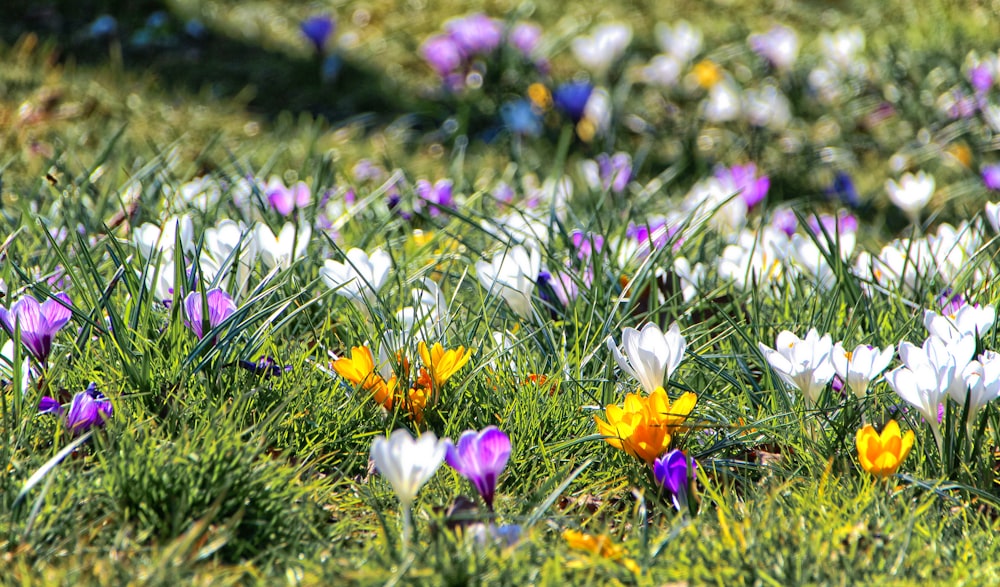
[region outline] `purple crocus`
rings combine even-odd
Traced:
[[[236,311],[236,304],[227,292],[218,288],[214,288],[206,293],[204,300],[208,310],[207,323],[208,331],[215,328]],[[185,323],[192,330],[199,340],[204,337],[206,322],[203,312],[203,299],[198,292],[190,292],[185,299],[184,306],[186,316]]]
[[[462,50],[453,38],[446,35],[437,35],[426,40],[420,48],[421,54],[431,67],[443,78],[449,77],[452,73],[461,68],[463,61]]]
[[[797,218],[794,211],[787,208],[774,211],[772,218],[772,226],[777,229],[780,230],[790,237],[794,235],[797,229]]]
[[[770,178],[765,175],[758,177],[756,164],[752,163],[744,165],[735,165],[731,167],[718,167],[713,175],[725,186],[735,192],[739,192],[748,208],[752,208],[766,197],[770,184]]]
[[[813,215],[808,218],[808,225],[810,230],[814,235],[821,236],[825,233],[834,239],[837,234],[855,233],[858,228],[858,222],[855,216],[844,211],[840,211],[837,216],[827,214]]]
[[[445,29],[463,53],[468,56],[490,53],[499,47],[502,39],[502,28],[499,22],[492,19],[481,13],[477,13],[463,17],[454,19],[445,24]]]
[[[572,231],[571,236],[573,247],[577,252],[577,257],[582,261],[586,262],[590,259],[594,252],[601,252],[605,240],[602,235],[590,232],[587,232],[577,229]]]
[[[472,482],[488,507],[492,512],[497,480],[507,463],[511,452],[511,445],[509,437],[495,426],[489,426],[479,432],[471,430],[462,433],[457,445],[448,440],[447,445],[446,462],[455,470]]]
[[[941,313],[945,315],[955,315],[964,306],[968,303],[964,295],[960,292],[954,292],[951,288],[947,288],[937,300],[941,308]]]
[[[689,492],[691,484],[695,477],[695,472],[697,465],[694,459],[686,457],[683,452],[678,449],[674,449],[654,461],[653,468],[654,476],[658,484],[665,488],[670,494],[675,508],[681,512],[689,509]]]
[[[269,356],[265,356],[255,361],[243,360],[239,360],[237,364],[242,368],[265,378],[276,377],[280,376],[292,370],[292,365],[281,366],[275,359]]]
[[[300,27],[301,32],[312,44],[318,53],[322,53],[325,45],[328,39],[333,32],[335,27],[335,21],[328,15],[316,15],[308,18],[301,22]]]
[[[277,212],[283,216],[289,216],[294,210],[307,207],[311,201],[311,191],[308,185],[303,182],[298,182],[292,186],[287,187],[280,180],[272,179],[267,186],[267,197],[270,204]]]
[[[447,209],[454,208],[454,201],[452,193],[453,181],[446,179],[442,179],[433,184],[426,180],[418,180],[415,185],[415,192],[421,199],[429,203],[429,213],[431,217],[436,217],[443,213]]]
[[[1000,190],[1000,164],[988,164],[982,166],[981,173],[983,181],[986,187],[991,190]]]
[[[97,391],[96,384],[91,383],[86,390],[75,394],[65,415],[65,422],[68,429],[74,434],[81,434],[96,426],[103,426],[106,420],[112,416],[113,412],[112,403],[104,395]],[[65,410],[53,397],[46,396],[39,401],[39,413],[51,413],[62,415]]]
[[[42,303],[29,295],[24,296],[8,310],[0,306],[0,324],[12,337],[18,324],[21,332],[21,341],[27,349],[40,363],[45,364],[50,353],[53,336],[67,323],[71,315],[70,307],[73,303],[65,293],[60,293]]]
[[[530,57],[540,41],[542,30],[538,25],[522,22],[513,26],[508,36],[508,43],[514,48],[526,57]]]
[[[625,190],[631,177],[632,171],[632,161],[631,156],[627,153],[619,152],[610,156],[603,153],[596,157],[599,171],[599,176],[605,189],[609,189],[615,193],[620,193]]]
[[[969,69],[969,78],[970,82],[977,94],[987,93],[992,86],[994,81],[993,74],[990,68],[987,64],[980,64]]]

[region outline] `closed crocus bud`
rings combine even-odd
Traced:
[[[647,393],[651,394],[658,388],[663,386],[665,378],[669,378],[682,360],[686,349],[686,341],[680,332],[679,327],[675,321],[666,333],[662,332],[657,324],[647,323],[640,331],[630,327],[622,330],[622,347],[624,355],[612,338],[607,339],[606,344],[621,369],[638,380]]]
[[[895,474],[903,460],[907,457],[914,443],[914,434],[912,430],[902,434],[896,420],[890,420],[879,435],[871,425],[867,425],[858,431],[856,438],[856,443],[859,461],[863,468],[880,479],[885,479]]]
[[[494,294],[501,296],[511,309],[521,318],[528,319],[532,314],[531,299],[537,277],[541,269],[540,252],[533,247],[530,251],[523,246],[517,245],[505,251],[500,251],[494,255],[491,262],[480,261],[476,263],[477,276],[483,288]]]
[[[208,331],[217,327],[236,310],[236,304],[226,291],[216,288],[208,291],[203,299],[199,292],[190,292],[184,300],[184,307],[186,316],[185,323],[194,333],[200,341]],[[206,306],[208,311],[207,317],[203,312]]]
[[[670,494],[674,506],[680,513],[689,510],[690,504],[689,500],[691,484],[694,479],[697,465],[695,460],[686,456],[682,451],[675,449],[663,455],[653,463],[654,476],[658,484],[666,489]]]
[[[36,360],[44,364],[50,354],[53,336],[68,322],[71,315],[72,300],[64,293],[60,293],[42,303],[29,295],[24,296],[11,306],[10,310],[0,307],[0,324],[13,338],[16,328],[20,327],[21,342]]]
[[[507,463],[511,453],[511,444],[508,436],[493,425],[478,432],[471,430],[464,432],[456,445],[449,440],[445,441],[447,445],[446,462],[454,469],[469,480],[475,487],[488,507],[492,512],[497,481]]]
[[[894,347],[890,345],[881,350],[869,345],[859,345],[852,351],[846,351],[841,343],[839,342],[834,345],[831,356],[835,370],[840,377],[859,399],[864,399],[870,382],[879,376],[888,366],[894,355]]]

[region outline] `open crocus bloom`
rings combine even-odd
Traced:
[[[664,383],[664,379],[670,377],[683,358],[687,342],[680,332],[679,327],[675,321],[664,334],[656,323],[648,323],[640,331],[630,327],[623,329],[622,337],[624,356],[610,336],[605,342],[621,369],[638,380],[646,391],[651,394]]]
[[[911,430],[902,435],[900,429],[895,420],[890,420],[884,428],[881,434],[877,433],[871,425],[867,425],[858,431],[856,441],[859,462],[865,470],[882,479],[886,478],[895,474],[903,460],[907,457],[914,443],[914,434]]]
[[[45,363],[51,351],[52,338],[68,321],[71,315],[70,307],[73,303],[65,293],[60,293],[42,303],[29,295],[24,296],[11,306],[10,310],[0,307],[0,324],[13,337],[16,329],[20,327],[21,341],[31,354],[41,363]]]
[[[894,347],[890,345],[881,350],[869,345],[858,345],[853,351],[847,352],[840,341],[834,345],[831,356],[835,371],[859,399],[864,399],[870,382],[881,374],[888,366],[894,356]]]
[[[529,251],[520,244],[507,250],[496,253],[490,263],[481,260],[476,263],[476,269],[479,280],[484,289],[499,294],[513,311],[524,320],[532,316],[531,298],[537,277],[541,268],[540,252],[534,248]]]
[[[346,252],[344,263],[328,259],[320,270],[320,276],[324,283],[338,294],[352,301],[362,309],[366,309],[366,304],[374,304],[376,295],[385,283],[392,268],[392,260],[388,253],[380,249],[375,249],[370,255],[361,249],[353,248]]]
[[[447,448],[445,443],[438,440],[433,432],[425,432],[415,440],[406,429],[397,429],[388,437],[376,437],[371,446],[371,456],[376,468],[391,485],[404,508],[408,509],[422,486],[431,478],[444,460]]]
[[[492,510],[497,480],[507,463],[511,452],[511,444],[508,436],[493,425],[478,432],[470,430],[463,433],[456,446],[449,439],[445,441],[447,445],[446,461],[450,466],[472,482],[490,510]]]
[[[833,345],[830,334],[820,337],[815,329],[810,329],[805,339],[800,339],[794,334],[788,331],[783,331],[777,335],[775,350],[759,343],[759,348],[775,372],[788,384],[802,391],[808,407],[815,405],[822,391],[834,376],[835,370],[831,357]]]

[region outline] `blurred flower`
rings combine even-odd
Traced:
[[[653,462],[653,471],[656,482],[670,493],[674,507],[680,512],[689,511],[689,493],[695,477],[695,472],[697,465],[694,459],[688,457],[678,449],[673,449]]]
[[[895,474],[903,460],[907,457],[914,443],[914,434],[911,430],[902,435],[896,420],[890,420],[879,435],[869,423],[857,432],[856,441],[859,462],[865,470],[881,479],[885,479]]]
[[[975,91],[980,94],[987,93],[991,88],[994,82],[994,75],[988,63],[980,63],[968,69],[969,80]]]
[[[307,40],[312,43],[318,53],[322,53],[328,39],[334,31],[335,25],[335,21],[328,15],[315,15],[303,20],[300,24],[300,30]]]
[[[722,81],[711,86],[708,96],[704,102],[703,113],[706,120],[713,123],[720,123],[735,120],[741,116],[742,108],[740,90],[732,79],[727,78]]]
[[[208,227],[204,232],[204,245],[203,252],[209,256],[218,270],[213,273],[224,270],[235,275],[237,285],[236,292],[237,297],[246,291],[250,277],[257,260],[258,254],[257,241],[252,232],[243,223],[223,218],[215,227]]]
[[[731,167],[717,167],[713,175],[721,182],[723,190],[732,193],[738,192],[748,208],[752,208],[766,197],[770,186],[770,178],[766,175],[757,176],[757,167],[753,162],[745,165],[735,165]]]
[[[511,445],[509,437],[495,426],[489,426],[479,432],[469,430],[463,433],[459,439],[457,446],[449,440],[444,441],[447,446],[446,461],[451,467],[472,482],[488,507],[492,512],[497,481],[508,461],[511,451]]]
[[[377,295],[385,283],[392,268],[392,260],[388,253],[379,248],[375,249],[370,256],[363,249],[353,248],[346,252],[344,263],[328,259],[324,261],[324,265],[319,271],[320,277],[329,288],[336,289],[336,293],[352,301],[363,311],[367,312],[367,306],[377,304]]]
[[[711,89],[722,81],[724,77],[724,72],[719,66],[710,60],[706,59],[696,64],[692,69],[692,75],[697,84],[703,88],[707,89]]]
[[[614,544],[611,538],[606,535],[594,536],[573,530],[569,528],[563,532],[563,538],[570,548],[587,552],[620,563],[631,572],[637,575],[641,573],[641,569],[634,560],[625,556],[626,552],[622,546]]]
[[[799,41],[797,33],[793,29],[777,24],[766,33],[753,34],[748,38],[748,42],[753,51],[765,58],[777,69],[782,70],[789,69],[794,63],[797,57],[799,48]]]
[[[55,335],[68,321],[71,316],[72,300],[64,293],[58,293],[54,297],[46,299],[42,304],[30,295],[24,295],[8,309],[0,307],[0,323],[10,336],[14,338],[16,329],[20,329],[21,342],[24,346],[39,363],[45,365],[51,351],[52,340]]]
[[[571,47],[572,51],[577,60],[594,75],[600,77],[605,75],[613,63],[619,59],[624,53],[631,41],[632,35],[631,27],[623,23],[608,23],[596,27],[590,36],[579,36],[572,40]]]
[[[981,173],[984,184],[989,190],[1000,191],[1000,164],[988,164],[982,166]],[[994,203],[994,209],[996,206]]]
[[[268,201],[275,210],[283,216],[287,216],[297,209],[303,209],[311,203],[311,189],[303,182],[298,182],[293,186],[287,187],[279,177],[271,177],[264,189]]]
[[[261,260],[268,269],[279,268],[288,269],[295,260],[304,256],[311,236],[311,228],[308,224],[302,223],[297,227],[290,222],[286,222],[277,237],[266,224],[257,224],[255,234],[258,248],[260,252]]]
[[[685,64],[672,55],[664,54],[654,55],[646,66],[642,68],[641,73],[642,79],[647,83],[657,85],[665,88],[669,88],[675,86],[680,78],[680,74]]]
[[[825,57],[843,71],[857,71],[858,54],[865,49],[865,35],[860,27],[855,26],[839,30],[832,33],[821,33],[819,39]]]
[[[543,129],[541,116],[532,102],[526,99],[519,99],[502,104],[500,110],[501,118],[505,127],[513,134],[527,136],[539,136]]]
[[[603,247],[605,239],[602,235],[590,232],[585,232],[575,228],[570,235],[572,245],[576,253],[577,258],[584,262],[588,262],[595,252],[600,253]]]
[[[870,382],[877,377],[886,369],[893,358],[895,349],[890,345],[881,350],[869,345],[858,345],[854,350],[849,352],[845,350],[841,342],[837,342],[833,347],[831,355],[832,361],[837,374],[855,394],[858,399],[864,399]]]
[[[768,128],[774,130],[782,130],[786,128],[791,119],[791,106],[789,100],[781,90],[770,84],[766,84],[758,89],[749,89],[744,92],[742,108],[748,122],[755,126]]]
[[[669,448],[673,433],[680,429],[697,402],[697,396],[689,392],[685,393],[672,404],[663,388],[659,387],[648,396],[644,397],[636,393],[627,394],[622,408],[616,404],[606,406],[605,411],[606,421],[594,415],[598,431],[604,436],[607,443],[636,457],[650,464]]]
[[[541,260],[539,251],[532,247],[529,252],[524,246],[518,245],[504,251],[497,252],[490,263],[481,260],[476,263],[477,276],[482,287],[491,293],[500,295],[512,310],[523,319],[529,319],[532,314],[531,298],[535,285],[534,281],[539,273]]]
[[[445,23],[445,29],[465,56],[490,53],[499,47],[502,39],[502,27],[499,22],[480,13],[452,19]]]
[[[94,38],[101,38],[113,36],[117,33],[118,27],[117,21],[112,15],[105,14],[96,18],[91,24],[89,28],[89,35]]]
[[[526,57],[531,58],[534,51],[538,45],[542,35],[542,29],[537,25],[531,23],[519,22],[512,27],[508,36],[508,41],[510,45],[520,52]]]
[[[842,171],[837,171],[834,176],[834,180],[832,184],[826,191],[827,194],[838,199],[845,205],[855,208],[860,205],[860,199],[850,175]]]
[[[199,292],[189,292],[184,301],[185,323],[200,340],[211,330],[216,328],[236,311],[236,304],[228,293],[221,289],[216,288],[208,291],[203,298]],[[208,312],[207,316],[203,314],[206,307]]]
[[[833,347],[831,337],[828,333],[820,337],[816,329],[812,327],[804,340],[789,331],[782,331],[777,336],[775,349],[771,349],[762,343],[758,343],[758,347],[770,365],[783,381],[802,392],[805,399],[807,408],[812,408],[818,400],[822,391],[834,376],[835,370],[831,357]]]
[[[172,216],[165,221],[161,227],[147,222],[133,230],[133,243],[145,259],[150,259],[157,255],[161,255],[161,259],[168,260],[173,258],[175,244],[179,241],[183,251],[193,255],[195,244],[193,220],[186,214],[181,216]]]
[[[65,412],[65,423],[70,432],[76,435],[87,432],[90,428],[103,426],[106,420],[113,415],[113,407],[110,401],[104,395],[97,391],[96,383],[90,383],[86,390],[75,394],[70,405],[69,410]],[[64,415],[64,408],[54,399],[45,395],[39,402],[39,413],[52,413]]]
[[[935,182],[934,177],[921,171],[916,175],[906,173],[902,175],[898,184],[890,179],[885,182],[886,189],[892,202],[906,214],[915,225],[919,221],[920,213],[930,200],[935,190]]]
[[[637,379],[648,393],[652,393],[663,385],[665,378],[669,378],[682,360],[686,349],[686,340],[681,334],[678,324],[674,322],[665,334],[656,323],[649,322],[640,330],[628,327],[622,330],[622,346],[625,352],[624,356],[612,337],[607,337],[606,344],[622,371]]]
[[[773,212],[771,225],[777,229],[780,230],[790,237],[795,234],[798,224],[797,218],[793,210],[786,208],[781,208]]]
[[[657,42],[662,51],[675,58],[682,64],[688,64],[701,50],[703,37],[701,31],[686,21],[681,20],[672,27],[662,22],[655,24],[655,31]]]
[[[418,180],[415,185],[415,192],[419,198],[429,203],[428,209],[431,217],[436,217],[455,207],[455,202],[452,194],[453,182],[448,179],[442,179],[433,184],[426,180]]]
[[[553,102],[556,107],[565,114],[575,123],[579,121],[583,118],[588,100],[589,100],[594,89],[594,86],[588,82],[570,82],[561,85],[555,89],[552,95]]]
[[[581,165],[587,182],[596,189],[601,188],[618,194],[624,191],[627,186],[632,174],[632,158],[628,153],[619,152],[609,156],[605,153],[600,154],[593,160],[586,160]]]
[[[443,79],[462,67],[463,59],[461,48],[453,38],[447,35],[437,35],[428,39],[421,45],[420,53],[428,63]]]
[[[962,409],[968,403],[967,427],[970,435],[974,434],[974,426],[976,417],[981,409],[989,402],[1000,397],[1000,354],[993,351],[985,351],[978,359],[970,362],[963,371],[963,377],[965,381],[965,389],[953,389],[950,396]]]

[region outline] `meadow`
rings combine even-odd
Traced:
[[[0,357],[0,584],[128,585],[376,585],[997,584],[1000,501],[1000,360],[996,322],[1000,243],[1000,2],[971,0],[634,2],[175,0],[87,0],[9,5],[0,38]]]

